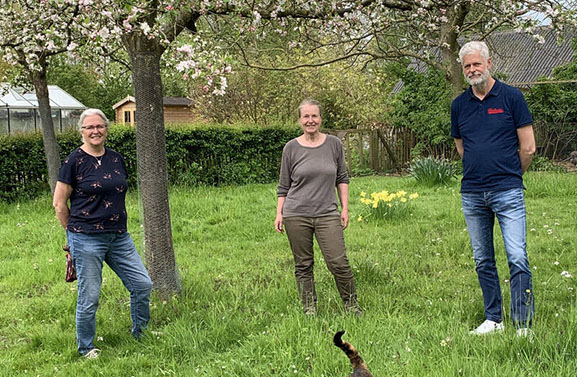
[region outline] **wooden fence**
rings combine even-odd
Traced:
[[[404,129],[391,127],[389,128],[367,129],[328,130],[329,133],[340,138],[344,146],[348,170],[351,175],[357,175],[367,173],[378,173],[397,172],[407,167],[411,159],[411,151],[416,144],[417,139],[413,132]]]
[[[420,139],[415,133],[408,129],[385,126],[371,129],[325,130],[330,134],[339,137],[344,145],[348,170],[351,175],[361,175],[369,173],[381,174],[401,171],[408,168],[413,156],[411,154],[416,145],[420,142],[423,147],[419,154],[423,156],[432,156],[454,160],[459,158],[452,140],[438,145],[432,145],[426,140]],[[554,160],[568,156],[570,152],[577,149],[577,124],[570,124],[558,132],[559,127],[553,128],[542,122],[535,122],[534,127],[538,155],[549,158]]]

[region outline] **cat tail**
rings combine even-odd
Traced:
[[[363,369],[368,370],[368,368],[359,354],[355,347],[349,343],[342,340],[342,335],[346,332],[343,330],[335,334],[333,339],[335,346],[339,347],[349,358],[354,370],[355,369]]]

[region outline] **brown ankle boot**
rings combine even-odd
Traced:
[[[353,279],[346,281],[336,281],[338,290],[344,305],[345,310],[360,317],[362,314],[358,304],[355,283]]]
[[[307,281],[303,281],[297,282],[298,293],[302,303],[304,313],[308,315],[315,315],[317,311],[317,299],[314,280],[309,280]]]

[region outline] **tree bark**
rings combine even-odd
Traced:
[[[155,288],[162,298],[167,298],[180,291],[172,240],[169,202],[165,131],[163,112],[163,90],[160,72],[160,59],[164,49],[155,41],[147,39],[144,35],[128,34],[124,36],[124,41],[131,63],[136,106],[135,116],[137,161],[137,169],[141,195],[145,238],[145,258],[148,270]]]
[[[458,53],[460,49],[458,42],[458,35],[457,31],[462,28],[466,17],[470,10],[470,2],[461,2],[449,11],[447,15],[450,22],[448,22],[441,27],[441,40],[440,47],[443,61],[446,68],[445,74],[447,80],[451,85],[453,89],[453,96],[455,97],[462,92],[464,83],[462,68],[458,58]]]
[[[46,61],[41,61],[41,71],[31,71],[30,78],[35,88],[36,95],[38,102],[38,109],[41,122],[42,136],[47,165],[49,182],[52,194],[54,192],[61,164],[58,145],[54,129],[53,120],[51,114],[51,110],[48,87],[46,77]]]

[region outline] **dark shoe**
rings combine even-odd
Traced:
[[[358,306],[359,305],[353,305],[355,306],[351,306],[345,307],[345,311],[346,310],[348,314],[351,314],[359,318],[362,317],[363,313]]]
[[[310,308],[305,308],[304,311],[305,316],[316,316],[317,312],[317,309],[314,307],[308,307]]]

